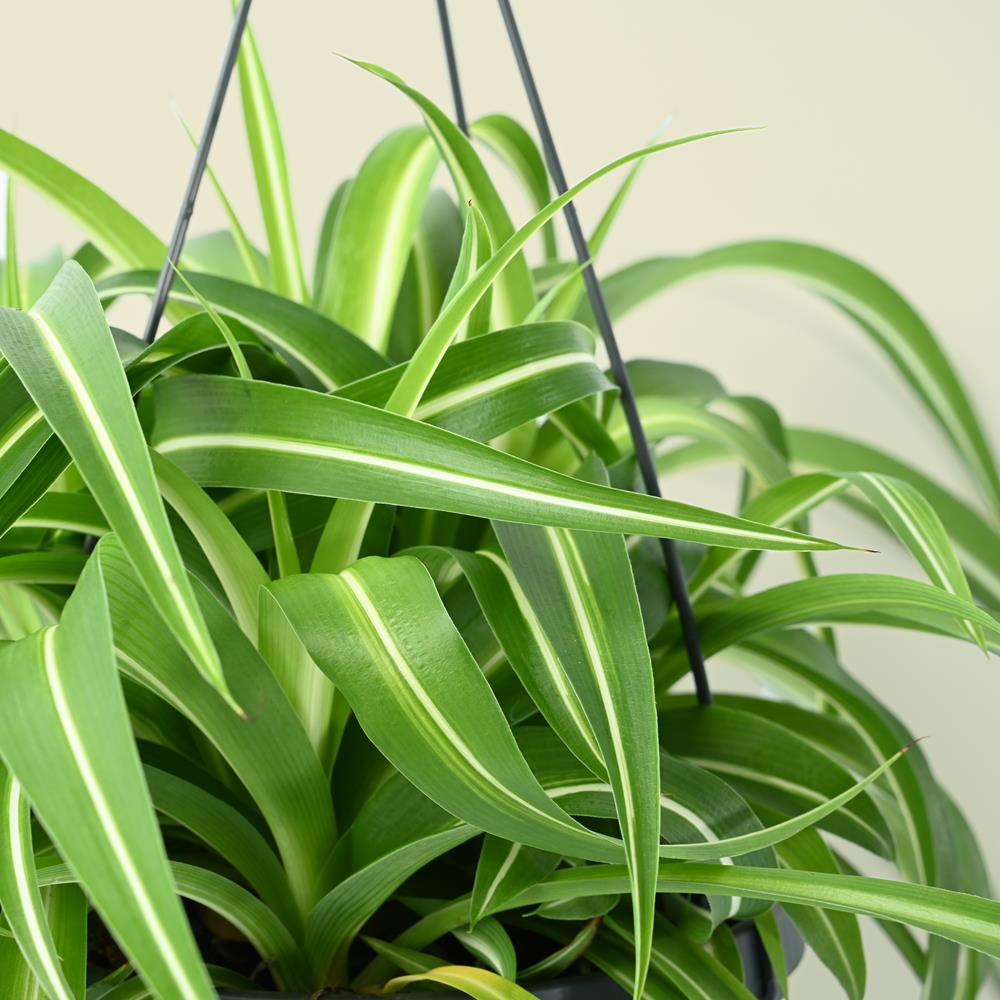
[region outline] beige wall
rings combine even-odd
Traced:
[[[646,168],[601,264],[606,270],[640,255],[697,249],[730,239],[779,234],[818,241],[856,255],[897,284],[929,319],[958,365],[988,426],[1000,423],[997,276],[1000,242],[997,38],[1000,34],[1000,7],[987,0],[873,0],[667,3],[618,0],[614,3],[520,0],[517,12],[571,179],[643,141],[669,113],[675,134],[737,124],[768,124],[768,130],[667,153]],[[164,235],[169,229],[192,154],[167,105],[172,98],[196,127],[204,112],[228,28],[224,0],[11,2],[4,11],[4,53],[0,63],[0,121],[93,178]],[[716,371],[732,391],[761,394],[779,405],[787,420],[860,434],[909,457],[964,492],[967,486],[942,448],[940,437],[878,355],[843,320],[802,294],[768,281],[726,278],[678,290],[622,324],[625,351],[701,363]],[[258,0],[253,17],[285,128],[304,243],[311,252],[325,197],[380,135],[414,116],[397,93],[336,57],[336,51],[386,64],[449,106],[432,0],[368,0],[364,3]],[[954,644],[895,634],[855,631],[844,643],[848,665],[929,740],[926,753],[973,818],[996,871],[1000,871],[1000,813],[993,793],[1000,680],[997,664]],[[526,111],[496,11],[490,0],[452,0],[453,17],[470,111]],[[258,232],[235,100],[227,108],[213,160],[252,232]],[[24,248],[38,253],[57,240],[71,247],[75,233],[51,209],[25,196],[21,216]],[[881,998],[917,995],[906,973],[873,932],[869,996]],[[897,551],[878,556],[829,556],[825,567],[913,572]],[[730,503],[729,480],[714,476],[676,484],[682,495],[710,505]],[[813,1000],[840,995],[813,958],[795,984],[795,994]],[[816,528],[861,545],[875,536],[846,515],[828,514]],[[206,189],[195,222],[195,231],[219,224],[220,212]],[[580,208],[592,219],[608,189],[587,197]]]

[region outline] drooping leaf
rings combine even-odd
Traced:
[[[166,247],[150,230],[96,185],[46,153],[7,131],[0,129],[0,166],[45,195],[76,221],[97,247],[115,263],[126,268],[159,268],[166,254]]]
[[[544,207],[551,198],[548,171],[538,146],[524,127],[513,118],[502,114],[489,114],[476,119],[470,125],[471,135],[495,151],[509,166],[518,177],[532,200],[536,209]],[[557,251],[554,227],[550,222],[542,232],[545,259],[550,262],[556,259]]]
[[[952,365],[924,320],[894,288],[862,265],[835,252],[809,244],[774,240],[728,244],[688,258],[655,258],[635,264],[605,280],[605,292],[613,315],[618,316],[650,295],[694,277],[721,271],[754,271],[786,277],[823,296],[851,317],[888,357],[937,421],[969,468],[978,485],[995,509],[1000,509],[1000,476],[981,424]]]
[[[751,523],[674,502],[611,489],[558,475],[434,427],[347,400],[285,386],[215,377],[192,376],[158,383],[154,446],[202,485],[225,485],[382,502],[592,530],[631,531],[739,546],[796,549],[831,548],[837,545],[780,529],[759,530]]]
[[[127,381],[91,281],[79,266],[69,261],[44,297],[28,312],[0,311],[0,348],[69,452],[114,530],[118,533],[151,599],[200,669],[224,694],[228,694],[219,658],[192,594],[157,490],[147,448],[132,402]]]

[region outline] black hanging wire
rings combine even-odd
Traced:
[[[460,83],[456,56],[447,5],[447,0],[437,0],[438,13],[455,109],[455,122],[464,134],[469,135],[468,121],[466,117],[462,91]]]
[[[622,403],[645,489],[650,495],[661,496],[654,460],[639,415],[629,376],[621,355],[601,286],[591,263],[591,255],[573,202],[569,202],[563,210],[597,325],[610,361],[612,372],[620,391]],[[701,645],[684,574],[675,543],[670,539],[660,539],[661,547],[670,591],[677,610],[688,660],[695,685],[699,704],[708,706],[712,701]],[[502,15],[543,149],[549,172],[560,196],[568,190],[567,183],[509,0],[498,0]]]
[[[242,0],[231,29],[222,67],[214,91],[210,107],[182,203],[165,260],[159,275],[150,312],[147,320],[143,339],[148,345],[154,340],[172,284],[175,266],[180,258],[201,180],[203,176],[228,86],[239,51],[252,0]],[[86,536],[83,543],[85,552],[93,552],[98,540],[96,536]]]
[[[180,210],[162,269],[159,275],[144,333],[144,341],[148,344],[153,342],[163,314],[174,276],[174,269],[180,258],[199,188],[206,166],[227,90],[238,55],[252,0],[242,0],[235,16],[226,49],[223,64],[219,74]]]

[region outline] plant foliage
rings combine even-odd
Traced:
[[[466,138],[428,98],[383,68],[357,64],[408,100],[414,123],[386,137],[330,199],[314,264],[303,262],[277,115],[256,43],[248,34],[238,70],[267,251],[254,248],[215,175],[231,228],[191,242],[172,291],[173,325],[151,347],[109,324],[105,311],[123,296],[151,293],[164,246],[101,188],[22,139],[0,131],[0,167],[65,210],[88,241],[72,259],[26,263],[17,256],[15,199],[9,194],[0,322],[0,996],[208,1000],[216,986],[408,990],[425,982],[484,998],[527,998],[534,982],[584,967],[602,970],[638,996],[746,998],[730,925],[753,919],[782,982],[788,981],[773,907],[778,903],[852,999],[865,992],[859,915],[881,922],[932,998],[975,997],[1000,953],[1000,917],[972,832],[904,725],[848,671],[837,652],[836,627],[869,624],[917,630],[992,649],[1000,640],[1000,476],[972,405],[936,336],[900,294],[861,264],[819,247],[769,240],[635,262],[605,281],[615,316],[683,281],[721,270],[765,271],[810,288],[852,318],[942,430],[980,498],[975,504],[902,460],[828,432],[785,427],[767,403],[729,395],[709,372],[660,360],[630,363],[643,422],[665,470],[728,462],[743,476],[736,509],[723,513],[642,494],[616,390],[602,369],[578,267],[560,256],[555,223],[565,203],[616,170],[620,186],[594,237],[599,246],[646,157],[708,155],[712,132],[659,142],[619,158],[552,201],[542,158],[526,130],[503,114],[483,117]],[[706,656],[727,655],[768,685],[769,698],[726,695],[699,709],[683,691],[687,660],[654,537],[680,541]],[[819,571],[812,553],[842,546],[810,534],[807,515],[828,501],[847,502],[911,554],[915,577]],[[496,156],[522,181],[536,214],[517,226],[493,183]],[[894,865],[898,879],[868,878],[840,856],[844,841]],[[798,571],[776,587],[757,584],[768,551],[799,552]]]

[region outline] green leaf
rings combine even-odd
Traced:
[[[990,446],[960,380],[931,330],[908,302],[885,281],[859,263],[827,249],[802,243],[772,240],[725,245],[688,258],[659,258],[641,262],[607,278],[604,284],[609,305],[615,317],[656,292],[692,278],[719,271],[748,270],[784,276],[826,298],[850,316],[887,356],[946,433],[995,510],[1000,510],[1000,480]]]
[[[450,196],[442,189],[432,188],[425,202],[396,304],[390,337],[389,355],[400,362],[410,357],[438,314],[454,274],[462,238],[463,225],[460,211]]]
[[[752,1000],[753,995],[741,982],[707,951],[687,941],[660,917],[657,923],[651,950],[651,966],[692,1000]],[[607,918],[606,927],[630,947],[635,948],[635,936],[632,928],[612,915]]]
[[[86,493],[77,493],[49,492],[42,496],[23,517],[16,522],[18,527],[37,527],[58,529],[99,536],[107,532],[108,526],[96,502]]]
[[[234,691],[250,719],[244,720],[231,711],[218,692],[194,670],[189,660],[137,586],[136,576],[116,540],[108,537],[99,545],[108,592],[116,650],[122,670],[190,719],[234,771],[265,818],[272,833],[301,913],[305,914],[326,889],[321,869],[337,836],[328,781],[298,719],[270,669],[230,615],[199,583],[194,586]]]
[[[245,633],[255,642],[257,635],[259,590],[270,581],[267,573],[218,505],[185,474],[161,455],[152,453],[153,466],[160,492],[166,502],[182,520],[197,541],[220,582],[236,619]]]
[[[307,948],[320,968],[329,970],[329,978],[339,983],[347,978],[347,951],[352,941],[375,912],[404,881],[431,861],[475,836],[476,830],[455,820],[397,774],[385,782],[370,798],[331,856],[329,867],[336,884],[317,904],[310,915],[307,928]],[[405,826],[398,819],[405,815],[407,819]],[[375,980],[362,978],[365,986]]]
[[[384,359],[347,330],[315,311],[262,289],[213,275],[185,273],[191,285],[225,317],[237,320],[251,330],[288,362],[307,386],[330,391],[386,367]],[[157,276],[155,272],[141,271],[115,275],[99,282],[98,291],[104,301],[126,294],[152,294]],[[197,304],[197,298],[176,283],[171,290],[171,300]]]
[[[489,147],[503,159],[518,177],[531,198],[536,209],[542,209],[551,198],[548,171],[538,146],[524,127],[513,118],[502,114],[489,114],[474,120],[470,125],[471,136]],[[553,224],[549,223],[542,232],[545,259],[550,262],[557,258],[556,236]]]
[[[451,933],[469,953],[493,969],[499,976],[512,981],[517,979],[517,958],[513,943],[503,926],[492,917],[485,917],[477,922],[473,929],[456,929]]]
[[[1000,902],[946,889],[877,878],[801,871],[692,863],[661,862],[659,876],[659,892],[742,894],[786,904],[799,904],[867,915],[905,923],[991,956],[1000,956]],[[573,895],[618,894],[628,889],[628,877],[625,865],[599,865],[561,870],[510,903],[511,909]]]
[[[960,550],[963,562],[974,591],[987,606],[1000,607],[1000,535],[989,521],[973,507],[912,466],[885,452],[868,445],[837,435],[820,431],[794,428],[787,432],[794,460],[810,468],[848,469],[889,475],[907,482],[925,497],[941,519],[952,541]],[[857,508],[870,519],[876,516],[866,503]]]
[[[193,376],[157,384],[157,422],[154,432],[155,447],[200,483],[331,496],[444,510],[496,518],[594,530],[636,532],[754,548],[817,549],[838,547],[834,544],[780,529],[759,529],[752,523],[666,500],[609,489],[550,472],[435,427],[347,400],[285,386],[216,377]]]
[[[59,851],[80,878],[103,919],[150,986],[167,997],[210,1000],[212,993],[199,953],[173,889],[162,844],[142,776],[118,682],[99,558],[94,558],[66,606],[60,624],[0,650],[0,669],[5,679],[5,696],[0,705],[0,754],[25,791]]]
[[[789,998],[789,971],[782,937],[779,924],[773,908],[759,915],[755,920],[754,924],[783,997]]]
[[[42,551],[0,556],[0,581],[7,583],[42,584],[75,584],[86,560],[82,554],[73,552],[54,552]]]
[[[459,330],[434,323],[401,373],[384,405],[386,411],[409,417],[413,415],[448,348]],[[335,507],[318,543],[311,569],[315,572],[337,572],[357,560],[374,505],[342,502]],[[478,210],[470,207],[466,230],[454,279],[455,283],[465,283],[482,240],[486,240],[487,254],[489,248],[485,225]],[[352,187],[352,194],[359,189],[360,175]]]
[[[742,517],[782,526],[799,523],[804,514],[830,499],[838,497],[851,486],[857,488],[903,545],[910,551],[924,569],[932,583],[965,601],[972,602],[972,593],[956,552],[936,511],[917,489],[902,479],[873,472],[842,472],[833,474],[813,473],[784,480],[758,494],[743,508]],[[713,550],[708,553],[691,580],[690,590],[694,597],[700,596],[736,559],[729,550]],[[982,628],[967,622],[966,629],[971,639],[985,649]],[[740,585],[746,582],[747,563],[738,574]]]
[[[24,282],[19,262],[17,247],[14,189],[14,181],[8,177],[6,182],[5,203],[5,255],[3,263],[3,300],[2,305],[17,309],[23,308],[26,304]]]
[[[274,103],[252,31],[248,24],[243,35],[238,63],[245,126],[270,253],[270,263],[275,288],[282,295],[300,302],[307,302],[308,296],[299,248],[284,149]]]
[[[339,207],[317,308],[381,352],[387,350],[393,312],[432,176],[440,156],[425,127],[409,127],[392,132],[372,150],[358,172]]]
[[[207,844],[246,878],[267,905],[277,913],[288,926],[296,927],[300,918],[292,901],[287,878],[272,848],[254,824],[219,796],[178,775],[147,765],[144,774],[153,802],[158,812],[185,827]]]
[[[494,332],[452,344],[443,355],[412,414],[415,418],[480,441],[487,441],[578,399],[612,388],[593,357],[594,337],[584,327],[571,323],[538,323]],[[342,387],[334,394],[373,406],[384,407],[407,366],[399,365]]]
[[[866,962],[861,934],[857,919],[853,914],[840,913],[813,907],[788,905],[784,909],[802,934],[807,944],[836,977],[850,1000],[859,1000],[865,994]],[[778,846],[779,855],[786,866],[800,870],[838,873],[839,869],[832,853],[816,831],[806,831]]]
[[[379,956],[393,963],[404,972],[410,974],[429,971],[440,966],[440,960],[439,956],[430,955],[411,949],[403,948],[388,942],[366,936],[361,939]]]
[[[633,919],[636,927],[637,995],[641,995],[649,959],[655,903],[655,873],[660,835],[659,768],[656,712],[651,663],[637,594],[623,537],[609,534],[587,533],[495,523],[494,528],[529,603],[537,611],[542,628],[551,641],[595,735],[613,792],[632,879]]]
[[[601,752],[580,700],[552,643],[536,612],[507,561],[495,552],[484,550],[474,553],[453,549],[415,548],[407,553],[421,559],[430,570],[442,556],[464,573],[489,624],[519,680],[545,718],[567,747],[595,774],[605,774]]]
[[[42,895],[38,888],[32,844],[30,809],[19,782],[0,765],[0,902],[5,920],[13,935],[21,954],[50,1000],[78,1000],[79,994],[73,990],[66,978],[49,923]]]
[[[855,623],[892,624],[935,632],[965,636],[964,628],[949,623],[969,621],[981,626],[992,642],[997,642],[1000,626],[991,616],[974,605],[926,583],[899,577],[877,574],[839,574],[795,581],[747,596],[725,601],[707,609],[700,617],[704,651],[709,656],[767,629],[807,623],[816,624]],[[665,657],[657,662],[658,690],[662,690],[662,681],[682,673],[683,654],[676,641]]]
[[[314,307],[321,301],[324,294],[324,284],[328,270],[328,265],[337,219],[351,184],[351,179],[346,179],[338,184],[328,202],[321,225],[314,265],[312,303]]]
[[[849,772],[800,737],[761,717],[718,705],[712,713],[700,713],[697,708],[668,709],[660,714],[661,738],[666,749],[720,775],[752,802],[766,803],[786,815],[809,813],[818,805],[820,825],[883,856],[891,856],[889,829],[868,795],[861,793]],[[767,832],[741,837],[754,847],[764,846],[773,834]],[[822,815],[830,799],[841,799],[844,808]],[[887,768],[883,767],[861,784],[865,788]],[[739,852],[738,848],[727,851],[728,856]],[[752,758],[745,750],[752,745]],[[665,857],[673,847],[664,847]],[[798,821],[808,825],[805,815]]]
[[[487,683],[446,612],[424,567],[417,560],[368,558],[337,576],[309,575],[277,582],[270,589],[318,666],[327,673],[349,701],[365,731],[384,755],[435,803],[473,825],[504,838],[554,852],[616,859],[622,856],[620,843],[585,829],[554,805],[528,769]]]
[[[474,928],[482,918],[490,913],[493,908],[501,906],[503,901],[517,895],[554,871],[560,860],[559,856],[488,835],[484,839],[476,870],[470,905],[470,927]]]
[[[91,281],[77,264],[68,262],[44,297],[28,312],[0,311],[0,348],[69,452],[114,530],[118,533],[150,597],[205,676],[228,696],[221,665],[193,596],[156,487],[147,448],[131,399],[131,393]]]
[[[783,457],[760,435],[741,426],[736,422],[683,399],[666,397],[642,397],[638,404],[643,427],[651,443],[657,443],[672,436],[715,442],[722,445],[747,466],[759,483],[766,485],[787,478],[789,471]],[[632,450],[628,427],[619,410],[613,415],[608,427],[612,439],[623,454],[629,454]]]
[[[486,219],[494,245],[499,246],[513,235],[514,227],[490,177],[471,143],[446,114],[425,96],[411,87],[390,71],[370,63],[356,61],[356,65],[385,80],[410,99],[420,111],[453,178],[460,203],[473,202]],[[495,293],[494,318],[496,327],[509,327],[523,321],[534,304],[534,290],[529,269],[518,246],[511,253],[511,265],[508,271],[499,274]],[[542,220],[534,231],[539,230],[546,220]]]
[[[779,844],[812,826],[849,802],[884,774],[910,747],[905,747],[863,779],[821,805],[807,812],[776,823],[762,830],[708,843],[686,844],[670,843],[660,848],[660,856],[682,860],[713,860],[722,857],[732,857]]]
[[[399,977],[389,981],[384,988],[385,993],[395,993],[412,983],[421,982],[434,982],[462,992],[476,1000],[532,1000],[533,995],[514,983],[487,970],[466,966],[442,966],[429,972]]]
[[[594,918],[583,925],[576,935],[561,947],[520,972],[520,979],[528,981],[550,979],[559,975],[568,969],[587,953],[594,939],[601,922],[601,918]]]
[[[0,128],[0,166],[50,199],[76,222],[99,249],[117,265],[128,268],[159,268],[166,254],[166,247],[150,230],[96,185],[46,153]]]

